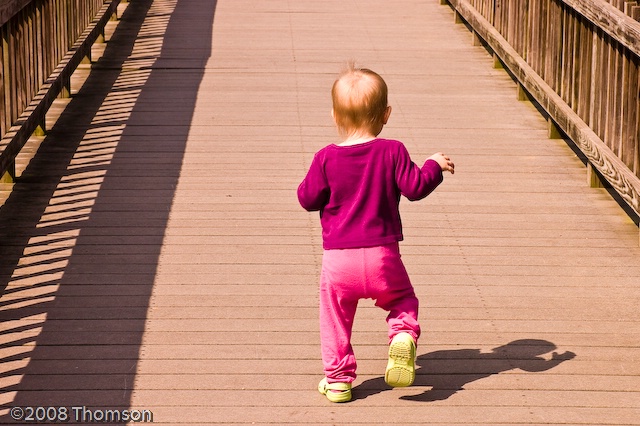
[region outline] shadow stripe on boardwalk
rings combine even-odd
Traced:
[[[175,40],[164,40],[165,35],[176,33],[175,22],[159,2],[140,0],[123,5],[121,21],[111,26],[108,44],[91,70],[83,69],[73,79],[75,94],[42,142],[36,155],[30,160],[2,208],[2,239],[11,243],[10,255],[2,257],[3,295],[1,309],[3,343],[0,354],[5,360],[2,364],[2,420],[12,424],[10,407],[64,407],[72,415],[72,407],[88,407],[92,409],[130,409],[153,282],[157,271],[162,242],[180,168],[193,108],[203,70],[189,71],[181,78],[179,89],[183,114],[176,114],[172,105],[164,104],[149,114],[147,105],[156,101],[156,89],[168,94],[171,81],[161,70],[150,69],[154,56],[162,56]],[[130,134],[141,125],[145,127],[147,135],[171,133],[171,152],[136,146],[140,140]],[[214,9],[200,10],[199,28],[206,34],[211,32]],[[205,37],[191,42],[210,54],[211,39]],[[160,121],[170,110],[173,114],[169,133],[161,129],[167,124]],[[120,215],[122,211],[136,212],[135,216]],[[25,209],[30,213],[26,221],[20,211]],[[113,254],[124,245],[126,254]],[[23,351],[10,353],[18,346]]]

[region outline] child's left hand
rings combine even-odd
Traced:
[[[454,174],[454,168],[455,168],[454,164],[449,157],[440,152],[439,152],[435,154],[434,154],[430,157],[427,159],[435,160],[441,167],[442,171],[448,171],[452,174]]]

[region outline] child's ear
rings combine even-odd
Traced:
[[[386,125],[391,113],[392,108],[390,107],[392,106],[387,106],[384,113],[383,118],[383,124],[385,124]]]

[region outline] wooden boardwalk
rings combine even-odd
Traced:
[[[584,165],[563,141],[546,138],[546,123],[532,104],[516,100],[515,84],[481,47],[473,47],[468,29],[454,23],[452,10],[434,0],[218,0],[134,0],[121,6],[122,20],[109,26],[109,40],[91,68],[78,71],[72,101],[55,104],[59,116],[46,138],[31,143],[38,154],[21,158],[22,175],[0,209],[0,284],[6,287],[0,300],[0,423],[11,423],[11,407],[64,407],[83,424],[108,409],[151,410],[154,424],[429,425],[640,425],[640,255],[638,228],[604,189],[587,188]],[[389,84],[393,114],[382,135],[403,140],[417,163],[439,149],[453,156],[457,169],[432,196],[419,203],[402,202],[405,237],[403,256],[422,303],[421,318],[424,334],[418,350],[418,375],[414,387],[391,390],[384,383],[386,329],[383,312],[364,302],[356,319],[354,343],[360,366],[352,403],[332,405],[314,389],[322,376],[317,319],[317,283],[322,251],[317,215],[302,211],[294,193],[315,151],[336,139],[330,116],[329,89],[336,75],[349,58],[380,72]]]

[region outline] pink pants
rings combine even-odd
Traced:
[[[338,382],[353,382],[356,377],[356,361],[351,342],[352,327],[359,299],[375,299],[375,305],[389,312],[387,317],[389,340],[401,332],[408,332],[417,340],[420,334],[420,327],[417,320],[419,303],[405,268],[401,260],[398,243],[368,248],[333,250],[324,250],[320,282],[320,327],[322,356],[325,374],[329,383]]]

